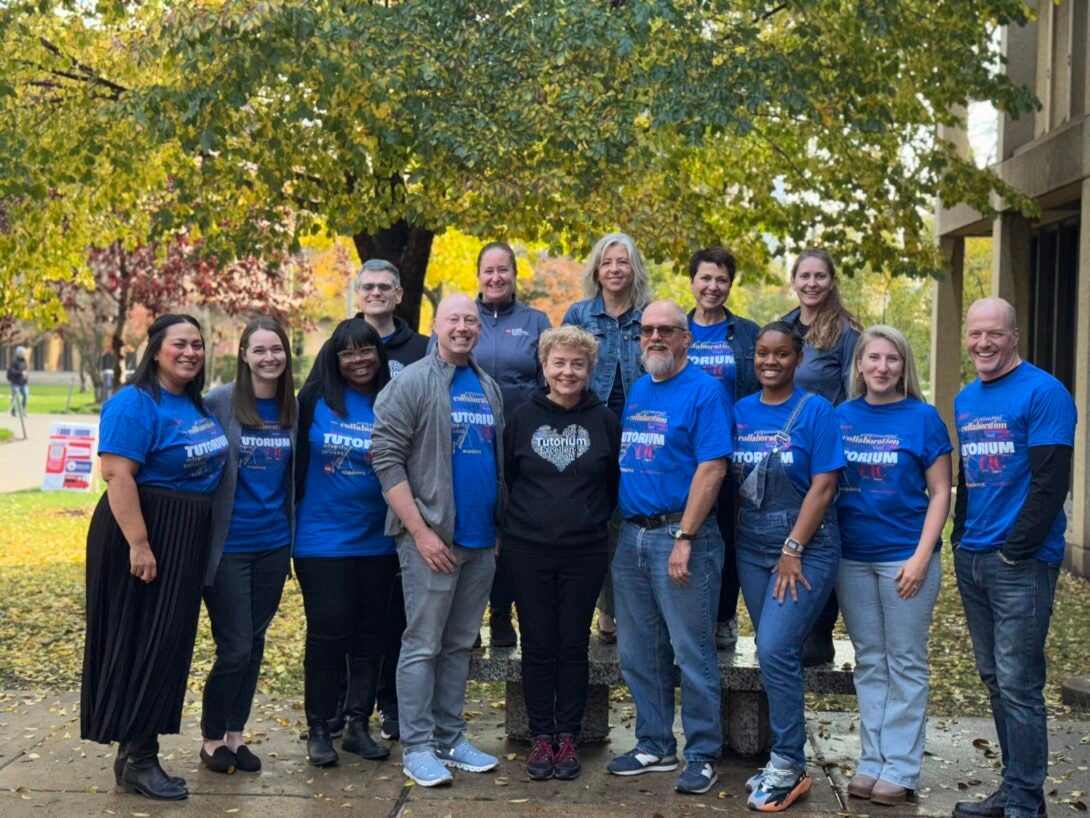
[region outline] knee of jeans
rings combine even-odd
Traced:
[[[252,653],[248,645],[231,645],[217,649],[215,665],[216,670],[223,673],[238,673],[246,669],[250,664]]]
[[[792,673],[801,668],[800,661],[800,646],[787,643],[781,638],[770,638],[767,634],[764,639],[759,633],[755,641],[756,650],[761,668],[765,671],[772,671],[779,674]]]

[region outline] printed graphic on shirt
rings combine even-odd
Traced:
[[[742,432],[740,429],[734,440],[735,450],[732,456],[732,462],[736,477],[740,483],[752,469],[767,457],[776,446],[780,445],[780,460],[785,467],[794,464],[794,455],[791,449],[791,439],[789,435],[781,445],[777,439],[779,431],[764,431]]]
[[[626,460],[631,449],[636,461],[645,464],[640,470],[646,473],[658,473],[655,467],[656,453],[665,445],[668,428],[668,417],[665,411],[651,409],[634,412],[626,416],[622,435],[619,461],[622,465],[622,470],[628,470]]]
[[[894,484],[886,482],[891,467],[896,467],[899,462],[899,449],[903,448],[902,438],[896,434],[855,433],[845,432],[843,438],[846,459],[850,467],[855,467],[863,480],[877,483],[872,486],[868,485],[866,490],[877,492],[893,492],[896,488]],[[842,491],[859,491],[860,487],[844,486],[842,480]]]
[[[708,374],[722,381],[728,377],[732,377],[735,369],[735,360],[731,346],[726,340],[716,341],[694,341],[689,348],[688,354],[689,360]]]
[[[529,332],[523,328],[519,327],[509,327],[505,329],[505,334],[513,337],[524,336],[529,336]]]
[[[572,424],[559,431],[548,425],[542,425],[532,434],[531,447],[538,456],[555,466],[559,472],[562,472],[590,449],[591,443],[589,433],[583,426]]]
[[[218,457],[226,451],[229,444],[223,432],[212,438],[184,445],[185,457],[185,462],[183,466],[185,477],[189,478],[203,476],[208,470],[210,460],[216,461],[217,466],[222,458]],[[192,423],[188,428],[182,429],[179,433],[183,438],[192,439],[206,436],[211,432],[219,429],[218,424],[211,418],[201,418]]]
[[[340,418],[330,412],[329,430],[322,435],[321,457],[326,474],[338,474],[346,476],[369,475],[373,473],[371,469],[373,420],[351,420]]]
[[[1016,453],[1014,434],[1003,415],[986,416],[970,419],[966,412],[959,417],[958,433],[961,457],[965,466],[966,485],[971,488],[982,486],[986,481],[989,485],[998,486],[1018,483],[1024,479],[1023,469],[1024,465],[1021,461],[1012,464],[1011,459]]]
[[[478,391],[468,392],[464,391],[451,395],[452,415],[452,441],[454,449],[464,454],[482,454],[487,450],[491,452],[495,423],[490,404],[484,394]]]
[[[262,429],[245,429],[240,437],[238,458],[239,467],[256,471],[279,467],[291,453],[291,441],[277,422],[266,422]]]
[[[401,372],[405,367],[404,363],[391,359],[388,362],[390,374],[391,378],[392,378]]]

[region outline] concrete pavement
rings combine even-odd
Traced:
[[[455,771],[454,786],[434,789],[404,786],[396,742],[391,761],[376,764],[342,753],[339,765],[320,771],[305,760],[301,701],[260,697],[250,722],[251,744],[265,762],[261,774],[216,775],[201,767],[197,703],[190,702],[183,723],[184,735],[163,737],[164,767],[187,778],[191,794],[187,802],[163,803],[114,792],[111,769],[114,749],[79,740],[77,693],[0,692],[0,816],[190,816],[263,816],[357,815],[378,818],[402,818],[564,816],[568,818],[618,816],[680,817],[719,814],[746,815],[744,781],[759,765],[758,759],[724,759],[719,766],[719,783],[705,796],[682,796],[673,791],[675,773],[619,778],[604,773],[605,761],[634,744],[632,705],[614,704],[612,742],[583,748],[584,775],[574,782],[528,782],[524,770],[527,745],[504,740],[502,702],[466,701],[472,736],[481,747],[502,756],[499,770],[482,775]],[[994,789],[998,776],[997,747],[989,719],[930,719],[928,749],[918,801],[893,809],[845,797],[858,738],[855,714],[816,714],[809,717],[812,790],[789,811],[792,816],[948,816],[955,801],[982,796]],[[1051,726],[1052,762],[1048,787],[1049,811],[1054,816],[1083,809],[1083,794],[1090,786],[1090,721],[1056,721]]]
[[[10,429],[15,436],[9,443],[0,443],[0,493],[24,490],[40,486],[46,462],[49,434],[51,423],[55,421],[78,423],[99,423],[99,415],[66,414],[62,415],[30,414],[26,417],[27,440],[23,440],[19,419],[5,412],[0,414],[0,428]],[[98,474],[98,459],[95,455],[94,471]]]

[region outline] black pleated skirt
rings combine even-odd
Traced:
[[[96,508],[88,531],[86,569],[86,635],[81,694],[81,738],[103,743],[134,740],[153,734],[178,733],[198,622],[204,574],[208,555],[211,515],[211,496],[149,487],[139,487],[140,505],[157,565],[157,578],[148,585],[130,573],[129,548],[104,495]]]

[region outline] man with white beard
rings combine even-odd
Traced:
[[[712,510],[732,452],[730,413],[724,391],[713,378],[688,361],[687,351],[691,338],[685,314],[673,301],[657,301],[645,308],[640,326],[642,361],[646,374],[632,386],[622,418],[620,508],[624,521],[612,569],[617,615],[621,669],[635,701],[637,747],[609,762],[608,771],[619,776],[677,769],[674,729],[674,660],[681,671],[682,713],[687,767],[676,782],[677,792],[704,793],[717,781],[715,766],[721,752],[720,683],[714,636],[724,547]]]

